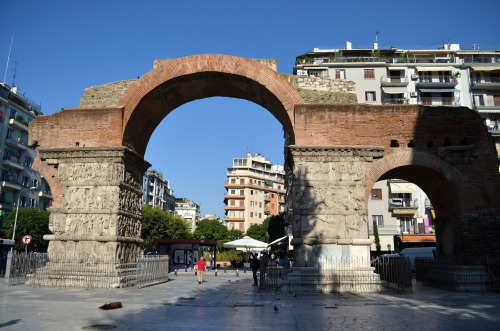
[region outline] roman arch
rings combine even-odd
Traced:
[[[395,175],[414,179],[437,201],[444,218],[450,221],[442,228],[453,235],[444,235],[447,253],[458,253],[468,245],[477,246],[479,239],[473,235],[457,235],[457,230],[486,214],[491,216],[481,225],[492,228],[498,225],[498,213],[493,209],[499,207],[499,189],[498,162],[494,148],[478,116],[470,110],[461,108],[430,108],[418,106],[359,106],[347,93],[307,89],[298,78],[277,73],[273,60],[255,60],[223,55],[198,55],[178,59],[157,61],[153,69],[136,80],[123,81],[87,89],[78,107],[39,117],[30,124],[30,141],[39,154],[34,166],[47,180],[54,196],[50,219],[49,252],[57,263],[57,254],[84,255],[95,259],[111,257],[117,268],[103,276],[119,287],[130,274],[127,270],[136,260],[140,240],[141,177],[149,165],[143,158],[150,137],[156,127],[169,112],[189,101],[216,96],[236,97],[252,101],[266,108],[283,126],[287,135],[287,166],[290,186],[289,213],[293,226],[296,263],[307,267],[312,258],[333,256],[352,257],[368,257],[371,242],[368,238],[367,206],[368,192],[375,181]],[[77,281],[69,279],[61,274],[56,276],[46,274],[46,285],[85,285],[84,277]],[[498,249],[493,240],[481,248]],[[81,274],[88,272],[82,266]]]

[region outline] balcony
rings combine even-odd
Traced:
[[[385,98],[383,99],[382,100],[382,104],[409,104],[409,100],[411,99],[405,98]]]
[[[2,181],[1,183],[1,187],[4,188],[12,189],[13,190],[20,191],[23,187],[17,183],[16,182],[6,181]]]
[[[22,170],[24,169],[24,165],[23,165],[18,162],[13,158],[7,158],[2,161],[2,164],[7,167],[13,169],[18,170]]]
[[[401,77],[399,76],[382,76],[381,79],[381,86],[384,87],[404,87],[408,86],[409,81],[408,80],[408,76]]]
[[[500,106],[493,106],[479,105],[474,107],[475,110],[480,113],[500,113]]]
[[[28,125],[16,119],[10,119],[9,121],[9,125],[13,126],[12,127],[24,132],[28,132]]]
[[[420,97],[419,100],[418,104],[430,106],[459,106],[460,104],[459,100],[452,97]]]
[[[0,201],[0,209],[3,210],[12,210],[13,208],[13,202],[11,201]]]
[[[27,149],[27,147],[25,143],[19,138],[8,138],[5,140],[5,144],[10,147],[15,149],[23,151]]]
[[[40,198],[50,199],[54,199],[53,198],[50,191],[40,191],[38,195],[39,195]]]
[[[437,76],[426,79],[427,78],[420,78],[416,85],[418,89],[425,88],[434,88],[438,89],[449,88],[455,88],[458,83],[456,79],[452,76],[450,75],[448,76],[443,76],[437,77]]]
[[[473,89],[494,90],[500,90],[500,80],[496,79],[473,79],[471,86]]]

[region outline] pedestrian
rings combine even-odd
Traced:
[[[196,264],[197,270],[197,276],[198,282],[200,285],[203,281],[203,276],[206,269],[206,261],[205,263],[204,258],[202,255]]]
[[[251,286],[258,286],[257,273],[260,267],[260,262],[257,256],[252,253],[250,253],[250,263],[252,270],[254,282],[255,283]]]

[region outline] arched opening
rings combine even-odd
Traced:
[[[432,246],[430,235],[436,234],[436,244],[441,254],[453,255],[453,227],[450,216],[457,212],[460,207],[456,183],[452,182],[446,176],[435,169],[420,165],[406,165],[393,168],[381,175],[371,188],[368,198],[368,208],[370,229],[372,237],[376,221],[378,228],[379,237],[385,237],[381,245],[381,251],[400,252],[403,248],[417,245],[424,246]]]

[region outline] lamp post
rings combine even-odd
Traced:
[[[32,190],[36,189],[36,187],[33,187],[29,188],[21,189],[17,200],[16,211],[13,230],[12,239],[13,242],[14,240],[14,243],[9,252],[7,258],[5,274],[5,281],[8,282],[10,277],[10,271],[12,263],[13,253],[13,248],[15,244],[15,235],[16,231],[18,214],[21,195],[23,191],[28,190]]]
[[[32,190],[36,189],[36,187],[32,187],[28,189],[22,189],[19,193],[17,201],[15,218],[14,223],[12,238],[13,242],[15,239],[15,235],[16,231],[18,214],[19,210],[20,199],[23,191],[28,190]],[[13,247],[11,247],[11,252],[13,251]]]

